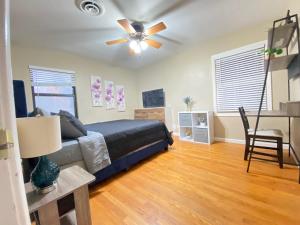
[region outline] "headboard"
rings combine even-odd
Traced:
[[[15,105],[16,117],[18,118],[23,117],[27,117],[28,112],[27,111],[26,97],[25,90],[24,81],[20,80],[13,80],[13,87],[14,93]]]

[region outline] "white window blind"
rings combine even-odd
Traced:
[[[265,47],[263,43],[262,44],[249,46],[222,54],[213,57],[215,76],[215,98],[217,112],[237,112],[239,107],[243,106],[246,111],[258,110],[261,98],[265,76],[264,52],[263,51]],[[262,110],[266,110],[268,105],[267,102],[267,92],[265,92],[263,103]]]
[[[43,68],[30,66],[29,68],[31,81],[32,86],[75,86],[75,72],[70,71],[58,70],[47,68]]]
[[[29,67],[32,90],[34,107],[38,107],[50,113],[58,113],[61,109],[69,112],[76,116],[77,116],[76,92],[75,85],[75,72],[55,69],[31,66]]]

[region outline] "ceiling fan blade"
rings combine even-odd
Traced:
[[[131,33],[135,33],[136,32],[135,30],[131,25],[127,19],[122,19],[117,21],[122,27],[125,31],[131,34]]]
[[[148,39],[144,41],[150,46],[158,49],[162,46],[162,44],[156,41],[151,39]]]
[[[157,37],[164,40],[172,43],[178,45],[182,45],[183,43],[179,41],[172,38],[167,37],[163,35],[157,34],[156,33],[156,37]]]
[[[123,38],[121,39],[114,40],[108,41],[106,43],[107,45],[111,45],[124,43],[128,42],[128,39]]]
[[[167,28],[165,24],[162,22],[159,23],[149,28],[145,31],[146,35],[152,35],[157,33]]]

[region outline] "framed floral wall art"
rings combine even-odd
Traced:
[[[106,107],[107,109],[111,109],[115,108],[115,102],[114,89],[114,85],[113,81],[105,81],[105,96],[104,98],[106,103]]]
[[[102,85],[102,81],[101,77],[97,76],[91,76],[91,92],[92,102],[92,106],[96,107],[100,107],[103,106],[103,98]]]
[[[120,85],[116,85],[116,104],[117,102],[118,111],[120,111],[121,112],[126,110],[125,97],[125,95],[124,86]]]

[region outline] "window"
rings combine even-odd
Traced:
[[[71,113],[77,117],[76,91],[75,86],[75,73],[71,71],[66,71],[54,69],[45,68],[30,66],[29,69],[31,78],[31,82],[34,107],[38,107],[50,112],[58,113],[60,109],[67,111]]]
[[[230,51],[213,56],[212,59],[214,79],[215,107],[216,113],[238,112],[238,107],[243,106],[248,111],[253,111],[258,110],[260,102],[265,76],[264,51],[266,42],[261,42]],[[266,110],[271,108],[271,81],[269,78],[263,102],[262,110]]]

